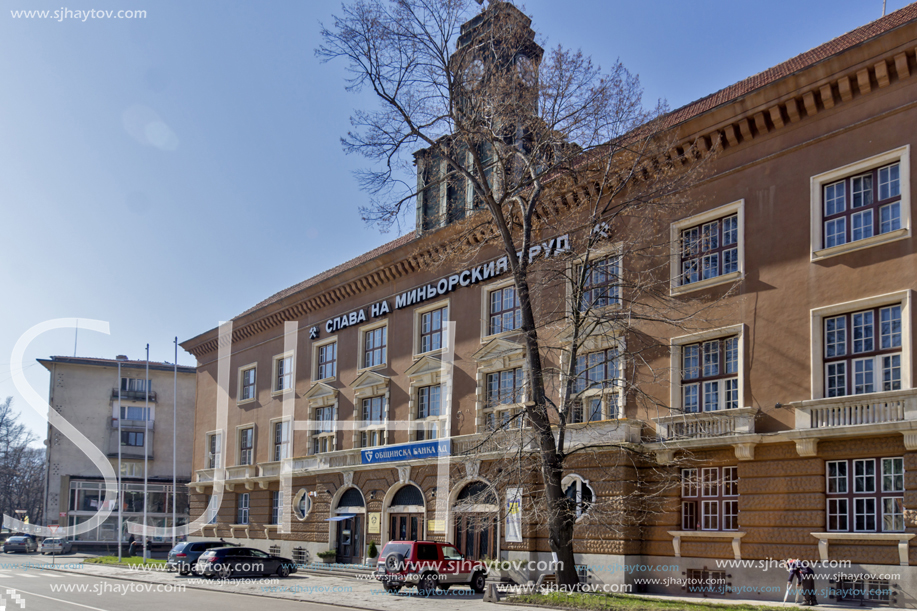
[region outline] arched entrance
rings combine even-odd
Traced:
[[[498,523],[499,509],[496,495],[491,487],[483,481],[473,481],[461,488],[456,496],[452,506],[453,522],[453,541],[467,558],[477,560],[487,557],[495,559],[498,555]]]
[[[346,564],[357,564],[362,563],[363,546],[363,534],[365,510],[365,502],[362,494],[357,487],[349,487],[343,491],[334,506],[333,514],[329,519],[333,525],[333,540],[336,544],[337,555],[336,562]]]
[[[392,497],[388,507],[388,514],[389,540],[408,541],[423,540],[424,534],[425,502],[422,491],[416,486],[412,484],[406,484],[397,490]]]

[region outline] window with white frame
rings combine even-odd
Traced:
[[[283,516],[283,491],[272,491],[271,519],[270,524],[277,525],[281,524]]]
[[[249,524],[250,497],[250,493],[242,493],[237,495],[236,520],[237,524],[245,525]]]
[[[316,454],[328,452],[333,450],[334,432],[334,415],[335,407],[332,405],[322,407],[313,408],[313,415],[314,427],[312,441],[312,453]]]
[[[817,259],[907,236],[910,231],[909,178],[909,147],[905,146],[819,175],[812,178],[813,259]]]
[[[448,307],[444,306],[430,311],[422,312],[420,318],[419,341],[420,339],[419,354],[441,349],[443,344],[443,338],[444,322],[448,321]]]
[[[142,462],[122,461],[120,472],[122,477],[143,477],[144,470],[144,466]]]
[[[293,358],[292,354],[277,356],[274,360],[274,377],[273,392],[281,392],[291,390],[293,386]]]
[[[420,422],[415,431],[415,440],[429,440],[438,438],[438,431],[441,412],[442,396],[442,387],[439,385],[424,386],[417,389],[417,408],[416,419]]]
[[[621,374],[617,348],[610,348],[577,355],[573,391],[579,395],[572,407],[570,423],[599,421],[618,417],[616,395],[610,395],[607,391],[616,391],[621,385]]]
[[[290,458],[290,443],[291,439],[290,422],[285,420],[279,421],[273,423],[273,461],[279,461],[285,459]]]
[[[149,407],[128,405],[120,405],[120,416],[122,420],[129,420],[142,421],[146,420],[150,421],[154,421],[154,412],[153,407]]]
[[[577,520],[588,514],[589,511],[595,501],[595,494],[588,482],[578,475],[567,475],[562,482],[562,487],[565,497],[569,500],[573,507]]]
[[[240,384],[239,401],[247,401],[255,399],[256,389],[256,366],[251,366],[242,369],[240,372]]]
[[[827,530],[831,532],[904,532],[904,469],[902,456],[878,458],[852,459],[826,461]]]
[[[738,499],[739,493],[738,470],[735,466],[682,469],[681,506],[682,530],[732,531],[738,529]]]
[[[671,292],[675,294],[737,280],[744,271],[744,200],[738,200],[729,204],[683,219],[672,224],[671,229]]]
[[[293,510],[298,520],[305,520],[311,510],[312,506],[311,498],[307,490],[303,488],[301,488],[294,497],[293,502]]]
[[[144,393],[151,390],[151,380],[134,378],[121,378],[121,392],[140,393]]]
[[[319,380],[332,378],[336,377],[337,371],[337,341],[317,346],[317,364],[316,379]]]
[[[494,430],[511,426],[517,427],[522,426],[524,418],[520,415],[524,396],[524,377],[522,367],[486,373],[486,397],[484,414],[485,426],[486,430]]]
[[[144,438],[145,436],[143,431],[135,431],[121,430],[121,446],[136,447],[144,447]]]
[[[902,304],[893,304],[824,318],[824,343],[825,393],[827,397],[833,397],[901,389],[902,357]]]
[[[221,468],[222,464],[221,460],[222,446],[221,433],[216,432],[207,435],[207,441],[208,455],[207,459],[208,469]]]
[[[487,330],[486,335],[494,335],[515,330],[521,328],[521,314],[519,298],[515,285],[491,290],[487,295]]]
[[[387,362],[387,325],[368,330],[363,333],[363,341],[362,368],[368,368],[383,365]]]
[[[254,428],[252,426],[239,430],[239,465],[253,465]]]
[[[717,338],[681,346],[682,407],[685,413],[709,412],[724,409],[733,409],[739,406],[739,336]]]
[[[597,309],[620,304],[620,282],[621,258],[618,254],[591,259],[584,267],[581,263],[577,268],[573,279],[574,283],[574,294],[579,296],[578,310],[585,313]]]
[[[367,397],[362,399],[362,411],[363,427],[367,429],[361,432],[361,447],[372,447],[379,446],[384,444],[384,422],[384,396],[375,396],[373,397]]]

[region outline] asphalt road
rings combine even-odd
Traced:
[[[180,590],[181,580],[176,578],[175,584],[166,585],[111,579],[75,573],[65,573],[40,569],[36,565],[51,564],[53,558],[36,554],[0,554],[0,608],[9,611],[139,611],[143,610],[198,611],[205,609],[256,609],[260,611],[282,611],[291,609],[317,611],[342,611],[339,607],[306,602],[289,601],[266,597],[258,597],[227,591],[209,591],[194,589]],[[58,556],[53,560],[58,564],[66,564],[72,561],[79,562],[83,556]]]

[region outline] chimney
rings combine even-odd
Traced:
[[[117,361],[127,361],[129,360],[127,356],[125,355],[117,355],[116,358]]]

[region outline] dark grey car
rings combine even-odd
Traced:
[[[37,551],[37,545],[34,539],[30,537],[20,536],[16,536],[8,538],[3,547],[4,553],[17,552],[31,553]]]
[[[186,575],[190,573],[195,572],[194,568],[200,556],[206,551],[214,548],[225,547],[226,543],[219,541],[197,541],[195,542],[182,542],[175,545],[170,551],[167,558],[166,567],[167,572],[177,571],[182,575]]]
[[[287,577],[291,573],[296,572],[295,563],[290,559],[272,555],[254,548],[238,547],[225,547],[209,550],[200,556],[196,568],[197,572],[203,575],[225,579],[232,577],[277,575],[281,577]]]

